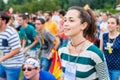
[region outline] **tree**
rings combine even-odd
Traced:
[[[50,10],[48,11],[53,11],[57,10],[61,8],[59,2],[59,0],[43,0],[37,1],[39,0],[33,0],[30,2],[29,2],[26,0],[25,1],[27,2],[23,2],[25,3],[21,5],[23,6],[19,5],[12,5],[13,8],[16,13],[18,11],[23,13],[24,12],[34,13],[38,11],[39,10],[46,11]],[[48,3],[49,3],[49,4],[48,5]]]
[[[3,11],[5,7],[5,2],[4,4],[3,0],[0,0],[0,11]]]
[[[14,11],[17,12],[17,11],[22,12],[28,12],[32,13],[30,12],[35,12],[39,10],[43,10],[44,11],[48,10],[52,11],[56,10],[61,9],[61,8],[66,10],[71,6],[80,6],[82,7],[87,4],[91,7],[89,8],[96,9],[101,9],[108,8],[106,9],[110,8],[108,9],[113,8],[115,8],[116,5],[120,3],[120,0],[9,0],[7,5],[6,6],[3,2],[3,0],[0,0],[0,10],[5,10],[3,11],[10,9],[8,8],[13,7]]]

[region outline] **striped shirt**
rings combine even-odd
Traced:
[[[59,53],[61,58],[62,64],[63,76],[64,76],[66,65],[67,64],[70,62],[75,65],[77,66],[76,75],[76,80],[100,80],[98,79],[103,80],[109,80],[108,75],[107,65],[105,65],[105,59],[103,53],[95,46],[91,44],[89,47],[78,55],[73,54],[69,54],[68,47],[64,47],[59,50]],[[79,58],[77,59],[79,60],[75,61],[77,57]]]
[[[20,40],[17,32],[15,29],[9,26],[5,29],[5,31],[4,32],[0,32],[0,51],[4,52],[3,53],[3,56],[8,55],[6,54],[10,54],[8,53],[15,49],[20,48],[21,48]],[[19,53],[13,56],[13,57],[6,60],[1,63],[2,65],[10,67],[15,67],[13,66],[17,67],[21,66],[23,62],[24,58],[23,53],[22,55],[21,50]]]

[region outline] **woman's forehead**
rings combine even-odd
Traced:
[[[109,18],[108,21],[109,23],[109,21],[116,22],[116,19],[114,18]]]
[[[65,17],[79,17],[80,14],[79,11],[72,9],[73,10],[69,10],[66,14]]]

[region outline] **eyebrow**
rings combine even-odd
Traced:
[[[69,19],[72,19],[74,17],[69,17]],[[67,18],[65,17],[64,17],[65,19]]]

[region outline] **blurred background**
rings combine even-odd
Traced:
[[[77,6],[85,7],[83,6],[87,5],[92,9],[97,12],[109,12],[113,14],[119,12],[120,12],[120,0],[0,0],[0,11],[7,11],[11,8],[13,9],[11,9],[14,13],[18,12],[22,12],[22,13],[27,11],[29,13],[33,13],[39,11],[37,10],[42,10],[43,12],[48,10],[53,11],[60,10],[58,9],[63,9],[67,10],[68,8],[68,7],[76,5]]]

